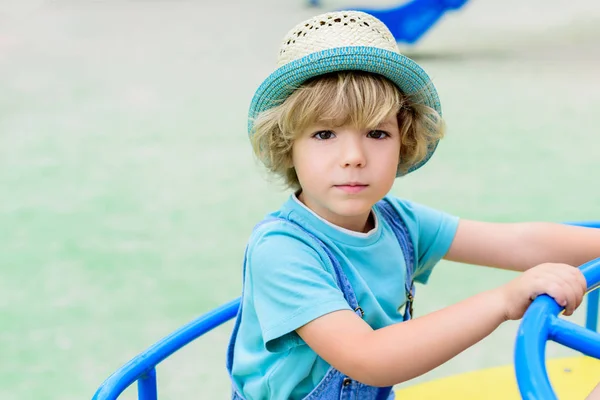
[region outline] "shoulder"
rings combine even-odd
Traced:
[[[418,203],[404,199],[399,198],[394,196],[388,195],[381,201],[385,201],[394,208],[394,209],[405,222],[413,222],[418,224],[421,221],[427,220],[431,218],[455,218],[455,217],[443,211]]]
[[[400,218],[404,223],[414,242],[425,241],[437,238],[442,234],[445,236],[453,237],[458,225],[458,217],[452,215],[446,212],[418,203],[392,196],[386,196],[384,200],[394,208]]]
[[[409,230],[415,227],[415,224],[418,224],[419,214],[423,212],[420,205],[407,200],[399,198],[394,196],[388,195],[381,200],[378,204],[381,210],[384,206],[389,210],[394,213],[393,217],[399,217],[404,223]]]
[[[409,233],[413,245],[417,263],[416,274],[415,272],[414,279],[422,283],[426,283],[434,265],[441,260],[448,250],[455,236],[458,225],[458,218],[447,213],[421,204],[389,196],[384,199],[397,211],[404,223]]]
[[[317,247],[317,242],[313,239],[311,235],[298,225],[290,221],[283,218],[267,218],[255,226],[249,240],[249,249],[254,249],[266,246],[271,246],[279,244],[289,245],[293,248],[298,247],[309,247],[313,248]]]
[[[265,266],[270,265],[275,263],[281,265],[290,265],[291,260],[295,265],[299,260],[312,264],[328,264],[328,256],[323,247],[314,236],[293,222],[280,218],[270,218],[263,221],[256,226],[253,231],[248,242],[247,255],[250,264]]]

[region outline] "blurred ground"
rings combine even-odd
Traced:
[[[255,222],[288,196],[266,180],[251,156],[245,129],[246,110],[254,90],[273,67],[279,40],[292,25],[317,12],[301,2],[272,0],[211,2],[178,0],[36,1],[4,0],[0,5],[0,335],[0,399],[89,399],[102,381],[125,361],[184,323],[239,294],[240,264],[247,236]],[[598,184],[600,138],[595,118],[600,107],[600,24],[600,5],[593,1],[510,1],[476,0],[459,13],[449,15],[414,48],[406,49],[430,73],[439,90],[450,132],[427,167],[396,183],[394,193],[464,217],[499,221],[600,219],[600,189]],[[161,399],[227,398],[229,388],[223,361],[230,328],[228,324],[162,364],[158,370]],[[427,287],[420,287],[415,308],[420,315],[511,279],[513,274],[442,262]],[[516,323],[506,325],[467,352],[415,382],[469,370],[511,363]],[[366,4],[355,1],[323,1],[325,10]],[[566,350],[550,346],[549,357],[569,354]],[[581,323],[583,312],[572,318]]]

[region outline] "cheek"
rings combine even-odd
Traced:
[[[311,165],[311,158],[309,155],[310,153],[306,147],[306,144],[301,141],[295,143],[292,149],[290,160],[291,166],[295,168],[298,175],[302,175],[311,170],[307,167]]]
[[[398,169],[398,165],[400,161],[400,148],[399,143],[398,145],[392,146],[388,149],[387,148],[385,156],[382,156],[381,159],[386,161],[380,164],[383,170],[385,171],[381,172],[387,177],[391,177],[391,179],[395,179],[397,170]]]
[[[393,145],[390,146],[385,149],[385,154],[382,154],[383,158],[385,158],[389,164],[398,164],[400,160],[400,145],[398,142],[394,142]]]

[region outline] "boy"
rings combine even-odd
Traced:
[[[586,281],[576,266],[600,256],[600,232],[589,229],[542,223],[499,224],[462,220],[445,213],[387,195],[396,178],[418,169],[431,157],[445,130],[438,95],[427,74],[411,60],[399,54],[395,40],[384,24],[366,13],[346,11],[320,15],[299,24],[285,37],[279,56],[279,67],[259,87],[250,106],[249,132],[255,153],[270,171],[283,178],[294,193],[284,205],[257,226],[251,236],[244,261],[244,288],[241,305],[230,343],[227,366],[233,381],[233,399],[393,399],[392,386],[430,371],[488,335],[504,321],[521,318],[533,297],[546,292],[570,314],[579,306],[586,289]],[[425,284],[434,265],[442,258],[458,262],[524,271],[522,275],[507,284],[431,314],[412,319],[414,280]]]

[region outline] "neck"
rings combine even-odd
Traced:
[[[323,210],[319,207],[311,206],[309,199],[304,196],[302,192],[296,192],[296,198],[315,214],[321,218],[332,224],[350,231],[366,233],[375,228],[375,219],[371,210],[366,214],[362,215],[348,216],[338,215],[334,213]]]

